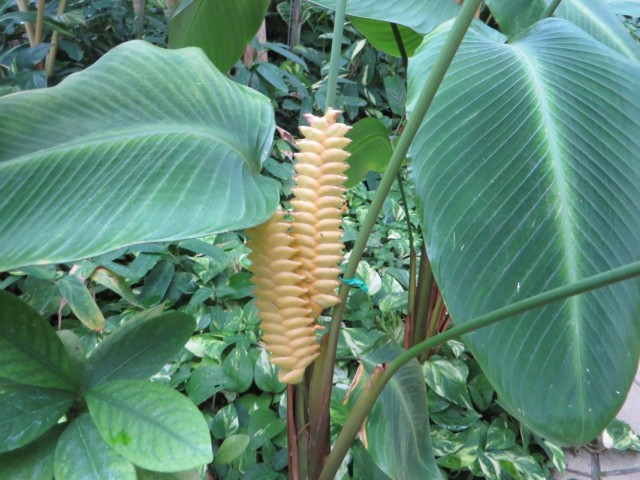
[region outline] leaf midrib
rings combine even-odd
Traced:
[[[554,121],[548,100],[545,95],[545,84],[538,72],[534,63],[529,57],[527,51],[515,43],[510,45],[523,66],[526,73],[526,77],[532,85],[533,94],[538,105],[538,110],[541,116],[540,123],[549,149],[547,153],[545,163],[552,172],[553,180],[551,186],[560,205],[556,215],[557,223],[561,228],[560,239],[565,256],[564,271],[569,284],[576,282],[579,278],[577,274],[577,252],[571,239],[576,238],[570,213],[571,209],[570,194],[558,138],[556,132],[561,129]],[[583,336],[579,312],[579,304],[577,296],[566,300],[569,311],[569,317],[574,340],[573,356],[574,360],[573,366],[576,370],[576,376],[579,387],[577,392],[579,405],[581,410],[586,410],[586,400],[585,396],[586,388],[584,375],[579,366],[583,364],[584,350]]]

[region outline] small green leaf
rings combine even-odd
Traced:
[[[259,355],[255,367],[254,376],[256,385],[264,392],[273,392],[277,393],[281,392],[285,389],[285,385],[278,380],[277,375],[277,370],[275,366],[269,359],[269,355],[267,351],[263,349]]]
[[[69,359],[62,343],[48,323],[35,311],[20,299],[4,291],[0,291],[0,377],[26,384],[43,387],[59,388],[66,390],[76,390],[78,380],[74,378]]]
[[[427,385],[439,395],[450,401],[468,409],[473,410],[473,406],[467,388],[468,368],[465,363],[457,359],[432,358],[423,365],[424,375]]]
[[[175,272],[175,268],[172,262],[166,260],[158,262],[145,278],[145,283],[140,294],[139,300],[142,305],[146,307],[150,307],[159,303],[165,296]]]
[[[484,411],[490,407],[492,403],[495,391],[492,385],[483,373],[480,373],[473,378],[468,384],[468,388],[471,399],[479,411]]]
[[[86,354],[80,338],[71,330],[59,330],[55,332],[62,342],[69,358],[70,364],[76,378],[80,378],[84,370],[86,361]]]
[[[87,391],[86,398],[91,416],[102,437],[115,451],[135,464],[147,469],[166,472],[175,472],[191,468],[211,462],[213,457],[209,432],[206,422],[200,411],[185,397],[166,386],[145,381],[120,380],[99,385]]]
[[[209,399],[218,392],[226,387],[227,378],[221,367],[204,365],[199,367],[194,370],[186,384],[186,392],[190,399],[197,405]]]
[[[71,406],[74,400],[74,395],[66,391],[50,389],[15,383],[0,377],[0,452],[5,452],[21,447],[37,438],[56,424],[59,420]]]
[[[0,455],[0,478],[14,480],[35,480],[33,479],[52,480],[54,473],[54,455],[58,439],[66,425],[57,425],[36,440],[16,450],[6,453]]]
[[[403,116],[405,112],[406,97],[407,93],[405,80],[401,77],[396,75],[394,76],[390,76],[384,77],[383,81],[389,105],[389,106],[394,114],[399,116]]]
[[[160,370],[163,366],[177,355],[195,329],[195,320],[191,316],[178,312],[169,312],[159,316],[142,317],[131,319],[118,328],[101,343],[92,353],[87,360],[84,383],[89,388],[108,381],[128,379],[146,379]]]
[[[105,320],[93,296],[82,279],[75,275],[69,274],[64,277],[59,281],[58,285],[60,292],[67,302],[75,316],[88,328],[95,331],[99,331],[104,330]]]
[[[259,448],[266,442],[282,432],[286,427],[285,422],[277,417],[275,412],[268,408],[259,408],[250,415],[249,422],[248,431],[250,438],[250,443],[253,448]]]
[[[352,143],[345,148],[351,154],[347,161],[350,167],[346,172],[348,179],[345,185],[348,189],[356,185],[365,178],[366,174],[370,171],[383,172],[388,164],[392,153],[392,149],[387,128],[378,120],[374,118],[366,118],[355,123],[346,136],[352,140]]]
[[[104,267],[98,267],[91,276],[91,280],[113,291],[122,297],[126,301],[135,306],[140,306],[136,297],[132,291],[131,288],[124,278]]]
[[[640,439],[637,435],[626,422],[616,419],[615,418],[605,430],[603,434],[603,442],[607,448],[611,448],[622,451],[627,450],[635,450],[636,452],[640,452]]]
[[[223,362],[223,371],[227,378],[227,382],[225,388],[234,392],[241,393],[249,389],[253,380],[253,363],[245,347],[241,345],[237,345],[227,356]]]
[[[236,433],[239,428],[239,421],[236,409],[233,403],[230,403],[218,411],[212,420],[211,431],[214,437],[220,439],[224,439]]]
[[[56,449],[54,466],[56,480],[137,480],[134,465],[119,455],[104,442],[88,414],[83,414],[71,422],[60,438]]]
[[[485,448],[487,450],[507,450],[516,446],[516,435],[514,431],[510,429],[504,417],[498,417],[492,421],[487,432],[487,438]]]
[[[225,439],[216,454],[214,461],[214,465],[221,465],[229,463],[243,454],[249,445],[250,437],[245,434],[236,434],[238,435],[233,435]]]

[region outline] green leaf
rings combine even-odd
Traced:
[[[554,14],[573,23],[591,35],[595,39],[631,59],[640,62],[640,44],[633,38],[612,9],[604,0],[562,0],[559,6]]]
[[[406,87],[404,79],[399,76],[386,76],[383,80],[389,106],[394,114],[399,116],[403,116],[405,112],[406,94]]]
[[[637,435],[626,422],[616,419],[615,418],[603,433],[603,442],[606,448],[613,448],[617,450],[635,450],[636,452],[640,452],[640,439]]]
[[[350,21],[367,39],[375,48],[385,52],[396,57],[401,57],[401,53],[391,26],[392,24],[386,21],[373,20],[366,18],[351,16]],[[398,25],[398,30],[407,56],[411,57],[422,41],[423,36],[411,29],[402,25]]]
[[[348,179],[344,185],[348,188],[352,188],[363,180],[369,171],[382,172],[384,171],[391,157],[392,149],[387,128],[378,120],[374,118],[365,118],[355,123],[352,129],[347,133],[346,137],[351,139],[352,143],[346,147],[346,151],[350,152],[351,155],[346,160],[350,167],[346,172]]]
[[[13,381],[29,385],[74,391],[78,384],[74,377],[69,359],[62,343],[48,323],[35,311],[20,299],[0,289],[0,376]]]
[[[245,434],[236,434],[225,439],[218,450],[215,456],[214,463],[216,465],[221,465],[229,463],[242,455],[249,445],[250,437]]]
[[[211,427],[211,432],[215,438],[224,439],[236,433],[239,428],[239,421],[236,409],[233,403],[231,403],[221,408],[215,415],[212,420]]]
[[[509,37],[515,36],[528,28],[539,20],[540,20],[546,7],[546,0],[486,0],[486,3],[498,24],[499,24],[503,33]]]
[[[250,443],[253,448],[260,448],[265,443],[283,431],[286,427],[285,422],[277,417],[276,413],[271,408],[260,408],[251,413],[249,420],[248,431],[250,438]]]
[[[109,381],[131,379],[147,379],[152,375],[156,373],[168,362],[176,357],[195,329],[195,320],[191,316],[178,312],[169,312],[159,316],[134,318],[128,321],[118,328],[101,343],[97,347],[88,358],[86,364],[84,383],[87,389]]]
[[[121,455],[140,467],[151,470],[166,472],[175,472],[191,468],[211,462],[213,458],[210,437],[206,422],[200,411],[185,397],[166,386],[145,381],[120,380],[99,385],[87,391],[86,398],[91,416],[105,442]]]
[[[195,404],[199,404],[207,400],[221,390],[226,388],[227,378],[221,367],[204,365],[206,366],[201,366],[194,370],[186,384],[186,391],[189,397]]]
[[[0,478],[15,480],[49,480],[53,479],[54,471],[54,455],[59,436],[64,431],[65,425],[57,425],[33,442],[30,443],[21,448],[0,455]]]
[[[75,275],[69,274],[64,277],[59,281],[58,285],[60,292],[67,302],[75,316],[88,328],[95,331],[100,331],[104,329],[105,321],[104,317],[91,293],[88,289],[83,280]]]
[[[367,450],[376,464],[384,473],[392,478],[405,478],[406,472],[411,472],[412,477],[419,478],[440,479],[441,475],[435,463],[429,431],[426,390],[421,369],[417,361],[412,360],[395,374],[385,387],[368,416],[364,428]],[[383,364],[394,358],[403,350],[394,343],[390,342],[361,357],[366,373],[358,381],[359,388],[368,388],[367,383],[370,375]],[[402,446],[402,448],[389,448],[390,445]]]
[[[169,22],[169,48],[178,48],[193,46],[202,48],[209,58],[221,71],[226,72],[235,64],[259,28],[269,5],[269,0],[246,0],[224,1],[198,0],[185,0]]]
[[[637,158],[640,142],[640,66],[615,53],[566,21],[548,18],[507,45],[474,28],[469,31],[452,64],[411,149],[412,176],[423,215],[425,242],[435,275],[451,317],[458,324],[518,300],[636,260],[640,251],[640,173]],[[465,340],[496,390],[501,404],[533,431],[560,444],[582,444],[597,436],[620,408],[637,369],[640,351],[639,282],[629,281],[538,309],[465,336]],[[425,40],[409,67],[410,108],[445,39],[444,27]]]
[[[114,48],[88,69],[71,76],[55,87],[0,97],[0,190],[6,192],[0,203],[0,272],[28,264],[57,263],[96,255],[132,244],[192,238],[227,230],[245,228],[263,222],[274,212],[278,201],[278,183],[259,174],[262,162],[268,156],[274,129],[273,110],[269,99],[224,77],[198,49],[166,50],[135,40]],[[51,113],[56,112],[56,126],[51,129]]]
[[[446,399],[463,407],[473,410],[467,387],[468,368],[465,363],[460,360],[456,359],[432,358],[423,364],[424,377],[428,386],[439,395]]]
[[[172,261],[164,260],[157,263],[145,278],[145,282],[139,298],[140,303],[147,308],[151,307],[160,303],[166,294],[175,272],[175,268]]]
[[[227,356],[223,362],[222,368],[227,380],[224,388],[234,392],[241,393],[249,389],[253,381],[253,362],[250,357],[246,348],[241,345],[237,345]]]
[[[74,396],[66,391],[55,390],[15,383],[5,379],[0,378],[0,452],[10,451],[23,446],[37,438],[57,423],[74,402]]]
[[[84,372],[86,360],[86,352],[82,344],[82,341],[79,336],[75,334],[72,330],[58,330],[56,333],[58,337],[61,341],[64,347],[70,362],[74,377],[79,378]]]
[[[427,34],[443,22],[456,16],[459,8],[454,0],[348,0],[346,7],[346,14],[353,16],[395,23],[405,26],[420,34]],[[311,0],[312,2],[334,10],[338,0]]]
[[[281,392],[285,389],[285,385],[278,380],[277,375],[277,370],[275,366],[269,359],[269,355],[267,351],[262,348],[255,365],[254,375],[256,386],[261,390],[265,392],[272,392],[277,393]]]
[[[60,438],[56,449],[54,466],[56,480],[137,480],[134,465],[119,455],[104,442],[88,414],[83,414],[71,422]]]
[[[516,435],[514,431],[510,429],[504,417],[502,416],[494,419],[491,423],[487,431],[487,437],[485,447],[486,450],[507,450],[516,446]]]
[[[135,306],[140,306],[138,300],[134,294],[126,280],[122,277],[106,268],[102,267],[98,267],[91,276],[91,280],[103,286],[116,293],[126,301]]]

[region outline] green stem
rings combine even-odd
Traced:
[[[422,341],[426,338],[427,322],[430,308],[433,283],[433,275],[428,257],[424,245],[421,250],[420,265],[418,280],[418,289],[416,297],[417,306],[415,310],[414,329],[414,333],[410,347]]]
[[[325,468],[320,476],[320,480],[329,480],[333,478],[356,435],[385,385],[398,370],[412,359],[438,345],[471,332],[536,308],[615,283],[640,276],[640,260],[639,261],[598,274],[568,285],[559,287],[490,312],[424,341],[401,354],[380,371],[379,375],[372,375],[366,389],[360,394],[345,423],[325,464]]]
[[[337,83],[342,45],[347,0],[338,0],[336,7],[333,34],[328,79],[327,83],[326,110],[335,106]]]
[[[552,2],[544,11],[541,18],[547,18],[553,15],[555,11],[559,5],[561,1],[562,0],[553,0]]]
[[[460,44],[475,15],[476,11],[482,0],[467,0],[463,5],[450,31],[437,61],[431,70],[419,98],[394,151],[389,164],[383,175],[353,248],[344,275],[345,279],[354,277],[368,240],[391,186],[401,167],[410,146]],[[311,383],[309,411],[319,412],[321,423],[312,426],[311,434],[328,431],[328,413],[340,326],[345,310],[350,285],[342,284],[339,293],[340,302],[334,309],[329,331],[321,369],[314,369],[313,376],[321,375]]]

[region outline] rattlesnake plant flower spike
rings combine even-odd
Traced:
[[[308,291],[309,306],[313,318],[317,319],[323,309],[336,305],[340,301],[335,291],[339,283],[338,277],[340,274],[339,263],[342,258],[341,228],[346,176],[343,174],[349,165],[344,161],[350,154],[343,149],[352,141],[344,136],[352,127],[337,122],[340,112],[330,108],[323,117],[305,115],[310,126],[300,126],[300,131],[304,137],[297,142],[300,152],[296,154],[297,162],[294,167],[296,171],[296,187],[292,189],[295,198],[291,202],[294,220],[292,226],[293,245],[297,253],[292,259],[301,263],[297,271],[303,279],[300,285]]]
[[[294,258],[297,252],[293,245],[294,239],[289,233],[291,226],[285,219],[284,211],[279,210],[265,223],[246,231],[249,238],[247,245],[252,251],[248,258],[253,262],[249,269],[253,274],[252,281],[255,286],[254,294],[263,332],[262,341],[266,348],[271,354],[271,362],[280,367],[278,377],[281,382],[293,384],[301,382],[306,368],[318,356],[319,346],[316,340],[314,320],[309,307],[308,290],[303,284],[304,277],[299,271],[302,263]]]

